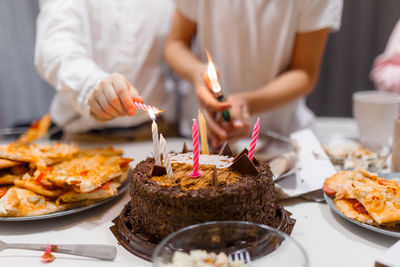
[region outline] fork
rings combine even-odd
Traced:
[[[114,246],[110,245],[84,244],[86,245],[50,245],[51,252],[60,253],[75,255],[94,258],[102,260],[114,260],[117,254],[116,248]],[[45,251],[47,246],[46,244],[34,244],[12,243],[6,243],[0,240],[0,252],[6,249],[21,249],[34,250]]]
[[[242,262],[246,264],[250,264],[251,262],[250,254],[249,254],[248,250],[244,249],[241,249],[229,254],[228,257],[230,262],[233,262],[241,260]]]

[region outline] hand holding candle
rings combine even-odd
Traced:
[[[248,156],[251,161],[253,161],[253,158],[257,141],[259,132],[260,130],[260,120],[258,117],[257,120],[254,126],[251,139],[250,147]]]
[[[151,111],[156,115],[160,113],[164,112],[164,110],[160,110],[159,108],[152,106],[144,104],[145,103],[138,102],[134,101],[136,102],[133,102],[136,108],[141,109],[139,110],[149,111],[147,112]]]

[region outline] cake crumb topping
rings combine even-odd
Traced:
[[[216,165],[200,165],[199,168],[203,174],[197,178],[193,178],[189,175],[192,171],[192,165],[187,163],[176,162],[172,163],[173,175],[170,179],[167,175],[157,176],[153,176],[152,180],[158,183],[159,185],[169,187],[175,186],[179,186],[183,190],[195,190],[214,187],[213,175],[214,169],[216,169],[217,174],[217,178],[218,184],[232,184],[238,182],[242,175],[239,173],[228,168],[215,168]]]

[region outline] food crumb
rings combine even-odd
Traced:
[[[56,257],[52,254],[50,248],[49,244],[48,243],[45,251],[43,255],[41,256],[43,264],[44,263],[49,263],[54,261]]]

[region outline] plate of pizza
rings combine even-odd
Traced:
[[[361,169],[349,171],[341,171],[325,180],[323,187],[325,201],[336,214],[355,224],[370,230],[386,235],[400,238],[400,175],[384,175],[388,178],[380,177],[374,173]]]
[[[129,163],[133,160],[122,156],[123,150],[106,147],[87,149],[82,149],[74,144],[55,142],[43,142],[37,143],[33,142],[44,136],[49,124],[47,120],[42,120],[43,126],[40,121],[32,126],[27,132],[14,142],[0,144],[0,221],[14,221],[44,219],[79,212],[102,204],[111,200],[127,190],[130,167]]]
[[[64,216],[77,213],[83,211],[94,208],[98,206],[102,205],[116,198],[121,195],[128,190],[129,186],[129,182],[125,180],[118,189],[118,193],[114,196],[102,199],[98,199],[88,200],[84,202],[76,203],[76,205],[72,205],[67,209],[59,209],[55,208],[55,213],[44,213],[41,215],[28,216],[18,217],[0,217],[0,221],[29,221],[47,219]],[[50,203],[46,205],[51,205]],[[49,212],[52,210],[48,210]]]

